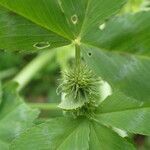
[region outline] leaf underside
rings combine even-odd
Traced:
[[[2,49],[18,50],[18,51],[25,50],[29,51],[33,50],[37,50],[36,47],[33,47],[36,43],[41,42],[49,43],[53,47],[61,46],[70,43],[66,39],[71,41],[77,38],[85,39],[85,40],[89,38],[91,31],[92,33],[94,28],[99,29],[99,25],[107,19],[118,12],[123,5],[125,4],[126,0],[114,0],[112,1],[108,0],[102,1],[104,0],[81,0],[83,1],[77,0],[44,0],[46,1],[41,0],[35,1],[37,0],[14,0],[13,2],[10,0],[0,0],[0,4],[6,8],[26,18],[24,19],[18,16],[11,14],[1,14],[2,18],[0,21],[3,26],[4,31],[0,33],[0,37],[3,44],[0,47]],[[38,25],[36,25],[26,20],[28,19]],[[4,20],[4,15],[8,19]],[[16,45],[19,44],[19,46]]]
[[[2,49],[14,51],[28,52],[41,51],[44,49],[50,49],[52,48],[66,45],[70,43],[69,41],[65,39],[50,31],[48,31],[45,29],[21,17],[16,14],[9,11],[1,7],[0,8],[0,25],[1,23],[0,30],[0,48]]]
[[[37,48],[36,44],[41,44],[41,42],[48,43],[45,48],[49,48],[61,46],[69,44],[72,40],[77,39],[81,39],[81,43],[92,45],[100,48],[104,48],[111,51],[120,51],[136,53],[136,54],[149,55],[149,50],[150,46],[149,43],[150,36],[149,32],[150,16],[150,12],[140,12],[136,14],[129,14],[124,16],[120,16],[113,19],[107,22],[109,18],[117,13],[124,4],[125,4],[126,0],[104,0],[106,1],[100,0],[81,0],[44,0],[46,1],[38,0],[40,1],[32,0],[14,0],[13,2],[10,0],[0,0],[0,4],[10,10],[26,18],[27,19],[17,16],[17,17],[11,14],[7,15],[8,20],[1,19],[0,22],[4,24],[3,29],[5,29],[0,35],[3,44],[0,47],[2,49],[9,49],[21,51],[21,50],[34,51],[43,48]],[[101,27],[106,21],[106,27],[101,29]],[[26,20],[28,19],[36,24],[34,24]],[[4,15],[1,14],[3,19]],[[13,34],[17,32],[17,35]],[[13,18],[9,18],[13,16]],[[8,27],[12,26],[12,28]]]

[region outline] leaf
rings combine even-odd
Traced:
[[[118,133],[116,133],[110,129],[95,122],[92,122],[90,128],[91,130],[90,135],[90,139],[91,139],[89,144],[90,146],[89,150],[135,150],[134,146],[130,143],[125,140],[127,139],[124,139],[118,135],[116,134]]]
[[[84,38],[86,39],[89,35],[88,33],[94,28],[99,28],[100,23],[104,22],[105,20],[106,19],[113,15],[120,9],[123,4],[125,4],[126,0],[112,0],[114,1],[108,0],[104,0],[106,1],[100,0],[77,0],[60,0],[61,6],[65,15],[68,19],[69,20],[69,24],[71,31],[73,30],[75,34],[74,36],[76,37],[81,36],[81,39]]]
[[[129,12],[133,13],[143,10],[141,8],[141,4],[143,1],[144,0],[139,0],[133,1],[135,0],[129,0],[125,6],[121,11],[121,13],[124,13],[122,14],[127,13],[131,13]]]
[[[1,106],[2,98],[2,86],[0,81],[0,104]]]
[[[81,0],[83,1],[75,0],[37,0],[25,0],[27,1],[21,0],[0,0],[0,4],[5,7],[19,14],[48,29],[68,39],[75,39],[77,34],[81,33],[81,37],[87,38],[86,37],[86,36],[92,28],[96,26],[98,29],[100,22],[102,22],[107,18],[115,14],[126,1],[127,0],[104,0],[106,1],[101,0],[97,1],[98,0]]]
[[[87,46],[83,45],[82,48],[83,55],[84,59],[89,67],[98,75],[102,77],[102,79],[106,81],[110,84],[113,89],[113,90],[118,89],[127,95],[127,96],[132,97],[138,100],[143,101],[150,101],[150,85],[148,81],[150,81],[150,59],[146,57],[138,57],[126,54],[119,54],[108,52],[108,53],[101,50],[97,48],[91,46]]]
[[[116,92],[111,96],[106,99],[100,106],[99,110],[97,113],[96,117],[99,121],[101,123],[108,126],[114,127],[125,130],[126,131],[137,134],[150,135],[150,128],[149,124],[150,112],[150,103],[148,104],[141,102],[134,100],[136,99],[130,98],[119,92]]]
[[[8,150],[9,149],[8,144],[2,141],[0,141],[0,150]]]
[[[100,29],[90,34],[89,39],[84,42],[97,47],[106,49],[111,51],[115,50],[116,51],[121,51],[128,52],[145,55],[150,55],[150,50],[149,52],[150,46],[150,11],[146,11],[148,12],[141,12],[134,14],[127,14],[122,16],[116,17],[107,22],[105,28],[102,30]]]
[[[16,84],[12,83],[10,83],[4,87],[3,88],[2,102],[0,106],[0,150],[8,150],[8,146],[11,141],[18,136],[24,131],[33,125],[34,118],[35,119],[36,119],[39,113],[37,110],[29,108],[16,93]]]
[[[79,98],[79,100],[74,100],[73,96],[71,95],[72,96],[67,96],[67,98],[65,93],[63,93],[61,97],[61,103],[57,106],[60,108],[64,110],[73,110],[83,107],[81,106],[85,106],[84,105],[88,100],[84,98]]]
[[[29,52],[33,51],[37,51],[49,48],[49,49],[52,48],[66,45],[70,43],[65,39],[52,32],[45,29],[21,17],[1,7],[0,8],[0,25],[1,23],[0,32],[0,47],[1,49],[17,51],[29,51]]]
[[[72,36],[70,32],[69,33],[69,29],[66,18],[65,17],[58,1],[54,0],[32,0],[25,0],[27,1],[21,0],[16,0],[12,2],[13,1],[7,0],[0,0],[0,4],[5,7],[25,17],[39,25],[49,30],[61,35],[62,36],[70,39]]]
[[[18,138],[12,142],[10,146],[10,150],[21,150],[19,149],[25,150],[29,149],[36,150],[57,150],[99,150],[103,149],[108,150],[126,150],[130,149],[130,150],[134,149],[134,147],[124,139],[122,138],[113,131],[110,129],[101,125],[94,121],[89,121],[88,119],[80,118],[76,119],[66,118],[56,118],[58,119],[53,119],[46,123],[44,123],[33,128],[24,133]]]
[[[99,31],[99,26],[107,19],[111,17],[111,16],[116,14],[126,2],[126,0],[104,0],[88,0],[86,9],[85,14],[85,16],[83,24],[81,30],[81,36],[82,41],[86,41],[92,35],[90,34],[95,32],[92,32],[98,29]],[[93,39],[90,40],[93,41]]]
[[[38,126],[34,127],[27,132],[23,134],[17,139],[13,141],[10,147],[10,150],[21,150],[19,149],[25,150],[29,149],[36,150],[62,150],[88,150],[88,145],[89,135],[90,129],[89,131],[89,126],[86,120],[82,119],[78,119],[60,118],[56,118],[58,119],[53,119],[46,123],[44,123]]]
[[[87,6],[88,0],[59,0],[59,3],[62,10],[67,20],[70,30],[71,33],[72,31],[73,37],[74,38],[78,37],[79,34],[84,20],[86,8]]]

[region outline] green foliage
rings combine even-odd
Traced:
[[[127,14],[120,16],[118,16],[114,18],[107,22],[104,29],[98,32],[92,34],[95,34],[89,38],[92,38],[85,42],[88,43],[97,47],[102,48],[113,51],[113,50],[121,52],[123,51],[126,52],[135,53],[141,55],[150,55],[149,47],[150,47],[150,21],[150,12],[148,11],[146,12],[139,12],[135,14]]]
[[[114,90],[118,89],[125,93],[127,96],[132,97],[140,101],[150,101],[150,94],[149,96],[150,89],[150,85],[148,81],[150,80],[150,59],[147,57],[130,55],[126,53],[118,53],[120,54],[114,53],[109,53],[97,48],[91,46],[87,46],[83,45],[82,48],[83,52],[83,56],[85,60],[88,65],[96,74],[109,83]]]
[[[92,33],[94,28],[99,30],[99,25],[106,19],[116,13],[125,2],[127,0],[115,0],[110,2],[110,0],[105,0],[105,2],[101,0],[99,1],[96,0],[92,1],[88,0],[78,1],[79,0],[74,1],[70,0],[66,2],[66,0],[57,1],[51,0],[47,0],[43,1],[39,0],[38,2],[35,0],[30,1],[26,0],[26,1],[17,0],[13,1],[7,0],[1,0],[0,3],[3,6],[15,12],[16,13],[21,15],[48,30],[40,29],[36,25],[32,24],[28,21],[24,20],[20,20],[20,18],[15,18],[11,17],[14,26],[13,30],[15,29],[15,31],[12,31],[8,28],[6,21],[0,21],[1,23],[5,25],[4,28],[7,32],[12,34],[8,35],[4,32],[0,34],[3,41],[1,47],[5,49],[11,49],[12,45],[14,50],[36,50],[34,44],[41,42],[45,42],[51,44],[51,41],[61,41],[58,35],[61,35],[62,37],[70,39],[71,41],[77,38],[81,39],[85,39],[89,38],[90,33]],[[10,40],[5,38],[6,35],[11,38],[11,41],[14,40],[16,44],[8,43]],[[22,37],[20,48],[18,44],[17,39],[19,35],[19,41],[20,40],[20,33]],[[77,22],[75,24],[72,19],[74,15]],[[37,36],[37,34],[42,34],[42,36]],[[93,21],[92,17],[93,15],[95,19]],[[52,34],[51,31],[55,33],[57,34]],[[32,27],[28,28],[28,26],[29,25]],[[48,9],[45,9],[45,5],[46,7]],[[18,25],[21,24],[21,27]],[[18,33],[18,36],[15,34]],[[19,23],[17,22],[19,19]],[[22,24],[24,25],[22,28]],[[31,39],[27,38],[30,37]],[[100,4],[103,3],[103,5]],[[10,18],[10,16],[7,17]],[[63,43],[65,42],[60,42]]]
[[[129,149],[134,150],[134,147],[128,142],[122,138],[113,131],[106,127],[105,127],[94,121],[94,122],[81,118],[77,119],[62,118],[58,119],[54,119],[46,123],[40,125],[36,127],[34,127],[20,137],[20,139],[16,139],[11,145],[11,150],[18,150],[23,149],[21,150],[31,149],[36,150],[37,148],[46,150],[50,149],[55,150],[53,149],[64,150],[62,149],[68,150],[72,149],[73,150],[81,149],[82,150],[88,150],[86,149],[95,150],[104,149],[109,150],[110,148],[113,150],[125,150]],[[43,142],[40,141],[42,140]]]
[[[141,10],[141,5],[143,1],[144,0],[128,0],[126,5],[125,6],[122,11],[124,13],[133,12],[137,12]]]
[[[0,150],[8,150],[9,144],[14,138],[18,136],[23,132],[29,128],[33,125],[33,121],[38,117],[39,111],[34,109],[29,108],[18,95],[16,91],[16,87],[17,87],[16,83],[10,83],[6,85],[5,85],[2,90],[4,92],[2,92],[0,108],[0,146]]]
[[[57,149],[61,150],[66,149],[64,150],[77,149],[88,149],[88,142],[89,130],[89,126],[86,121],[87,120],[82,119],[72,120],[74,119],[64,118],[59,118],[51,120],[48,122],[32,128],[31,131],[27,132],[21,136],[21,144],[19,138],[18,140],[16,139],[12,144],[10,149],[20,150],[21,148],[22,150],[31,149],[36,150],[37,148],[40,149],[46,149],[44,150],[53,149]],[[79,137],[80,135],[80,139]]]
[[[24,63],[24,61],[22,55],[16,55],[15,53],[6,51],[4,52],[5,51],[0,51],[0,63],[1,61],[0,66],[0,80],[2,80],[7,79],[11,77],[21,68]]]
[[[68,41],[64,39],[50,31],[48,31],[45,29],[32,23],[32,22],[27,20],[22,17],[18,16],[18,15],[7,10],[1,7],[0,8],[0,22],[1,26],[0,31],[0,38],[1,42],[0,43],[0,47],[1,49],[17,51],[38,51],[43,49],[56,47],[61,46],[62,46],[69,43]]]
[[[116,133],[110,129],[104,126],[99,124],[100,123],[92,122],[90,126],[90,139],[91,139],[89,143],[89,150],[104,150],[102,149],[110,150],[108,149],[115,150],[135,150],[134,146],[126,140],[121,137]]]
[[[133,133],[141,134],[146,135],[150,135],[149,116],[150,118],[150,105],[146,103],[137,101],[136,100],[126,96],[124,94],[117,92],[115,93],[114,91],[114,94],[106,99],[100,106],[99,110],[96,115],[96,117],[99,121],[105,125],[110,126],[116,127],[130,132]]]
[[[137,134],[150,135],[150,128],[149,124],[150,112],[150,69],[149,65],[150,61],[149,53],[150,45],[150,11],[133,14],[120,15],[109,20],[108,19],[120,11],[126,0],[30,0],[0,0],[0,32],[0,49],[15,51],[32,52],[47,49],[52,50],[41,54],[22,71],[22,72],[13,79],[19,83],[18,89],[14,83],[9,84],[0,88],[0,149],[4,150],[10,148],[10,150],[25,150],[29,149],[36,150],[95,150],[134,150],[135,148],[133,144],[118,134],[114,129],[121,129],[132,134]],[[65,110],[65,117],[52,119],[41,124],[32,127],[34,119],[38,116],[38,111],[30,108],[25,103],[17,94],[16,90],[21,90],[30,80],[43,66],[47,65],[57,52],[59,61],[62,71],[68,70],[68,60],[72,55],[72,51],[75,51],[75,67],[68,72],[62,75],[62,83],[60,87],[62,95],[62,100],[59,107]],[[65,54],[59,56],[59,51],[66,49],[69,54]],[[110,88],[109,92],[106,87],[99,82],[106,83]],[[101,99],[101,95],[104,95],[105,99]],[[88,65],[83,67],[82,63]],[[46,105],[46,108],[53,108]],[[74,119],[70,113],[76,117]]]
[[[109,97],[103,102],[100,105],[96,112],[94,117],[89,119],[82,119],[84,118],[76,119],[71,119],[67,118],[57,119],[52,120],[49,122],[32,128],[25,133],[19,138],[14,141],[11,146],[11,150],[28,149],[38,149],[36,148],[43,149],[41,148],[47,149],[51,148],[52,149],[72,149],[74,150],[79,149],[78,146],[82,149],[87,149],[88,144],[88,149],[95,150],[100,149],[98,148],[105,149],[110,149],[114,150],[118,149],[135,149],[132,144],[128,142],[122,138],[109,128],[107,127],[116,127],[127,130],[131,133],[138,133],[148,135],[150,135],[149,121],[150,113],[150,109],[149,105],[142,103],[130,98],[119,92],[116,93]],[[78,139],[82,139],[82,146]],[[74,147],[71,146],[74,145]]]
[[[2,101],[2,86],[0,82],[0,105]]]

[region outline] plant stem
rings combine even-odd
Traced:
[[[75,47],[75,54],[76,64],[76,68],[79,69],[80,69],[81,58],[81,54],[79,53],[81,53],[80,46],[76,44]]]
[[[19,83],[18,91],[19,91],[25,87],[37,72],[41,70],[42,68],[48,64],[53,57],[55,53],[55,51],[53,50],[49,50],[51,51],[46,51],[38,56],[25,67],[16,77],[14,77],[13,81],[15,81]]]
[[[41,110],[62,110],[58,108],[58,104],[54,103],[28,103],[30,107],[31,106],[33,108],[37,108]]]

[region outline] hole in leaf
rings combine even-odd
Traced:
[[[104,23],[100,25],[99,28],[100,30],[104,30],[105,26],[105,23]]]
[[[32,46],[38,49],[42,49],[50,47],[50,43],[48,42],[40,42],[36,43]]]
[[[71,18],[71,20],[74,25],[78,23],[78,17],[75,13]]]
[[[89,51],[88,56],[91,57],[92,55],[91,51],[90,53]]]

